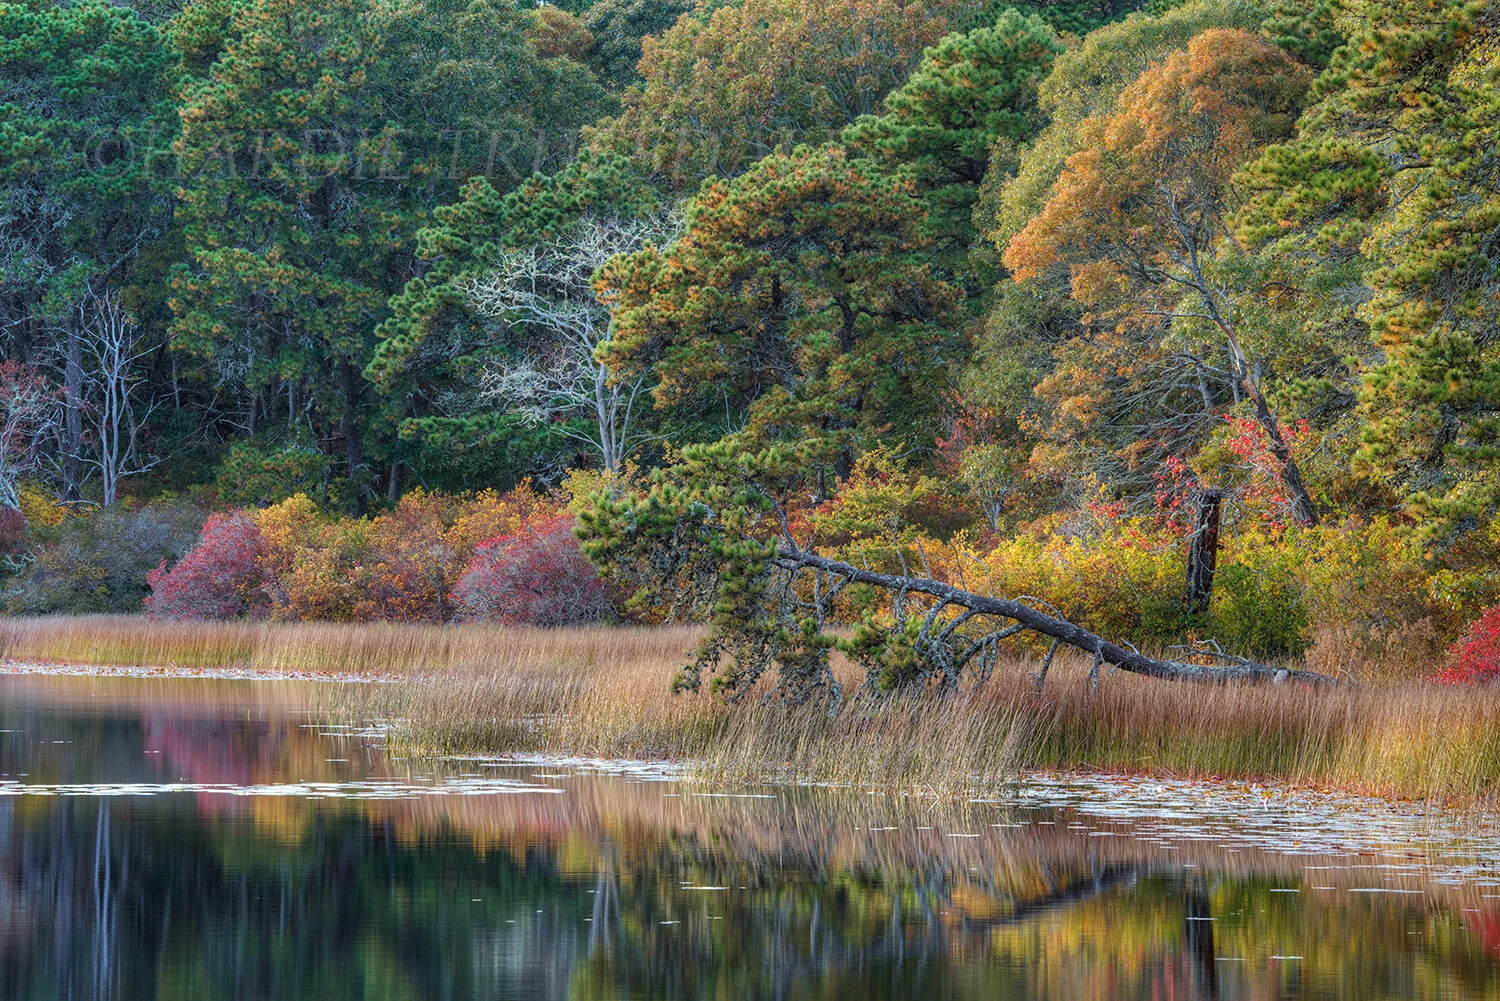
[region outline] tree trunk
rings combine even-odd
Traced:
[[[400,477],[401,465],[399,461],[393,461],[389,469],[387,489],[387,503],[389,507],[394,507],[400,499]]]
[[[1295,515],[1300,523],[1309,527],[1316,526],[1319,520],[1313,501],[1302,479],[1298,465],[1281,433],[1279,424],[1262,394],[1246,372],[1244,378],[1247,390],[1251,395],[1256,408],[1257,419],[1268,436],[1272,453],[1280,468],[1280,477],[1291,498]]]
[[[1190,614],[1201,615],[1208,611],[1216,568],[1222,512],[1222,493],[1218,489],[1206,488],[1201,492],[1194,530],[1191,536],[1187,572],[1187,603]]]
[[[787,571],[802,569],[820,570],[851,583],[867,584],[896,595],[924,594],[938,599],[941,607],[963,608],[974,614],[1010,619],[1015,624],[996,634],[997,639],[1026,629],[1093,655],[1097,664],[1110,664],[1124,671],[1162,679],[1207,682],[1295,682],[1339,685],[1337,678],[1303,670],[1292,670],[1236,658],[1225,658],[1226,663],[1208,664],[1161,660],[1108,640],[1066,619],[1043,612],[1024,601],[976,594],[933,579],[876,572],[828,558],[786,543],[777,548],[774,563]],[[936,609],[929,613],[929,622],[936,622]]]
[[[1272,452],[1279,466],[1279,476],[1290,495],[1297,520],[1307,526],[1315,526],[1318,522],[1315,506],[1301,476],[1299,467],[1280,431],[1279,425],[1267,402],[1230,318],[1219,309],[1220,294],[1203,273],[1198,242],[1192,228],[1183,219],[1176,196],[1159,184],[1159,188],[1165,193],[1170,217],[1183,245],[1184,257],[1182,261],[1189,273],[1190,280],[1186,283],[1197,292],[1205,311],[1205,317],[1215,324],[1225,336],[1238,381],[1254,404],[1257,420],[1269,438]],[[1236,405],[1240,401],[1236,390]]]
[[[81,500],[82,474],[82,403],[83,381],[81,318],[77,316],[75,310],[69,310],[66,328],[66,344],[64,398],[64,420],[61,465],[63,483],[62,498],[65,503],[75,503]]]
[[[362,434],[358,419],[359,375],[353,364],[346,359],[339,365],[345,400],[345,412],[343,422],[343,431],[349,480],[355,492],[356,511],[361,517],[368,512],[368,496],[364,485],[359,482],[359,472],[363,466]]]

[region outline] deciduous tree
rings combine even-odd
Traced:
[[[32,0],[0,6],[0,160],[0,341],[17,360],[53,366],[60,374],[65,412],[58,443],[61,493],[72,502],[80,499],[83,479],[84,381],[77,306],[85,289],[100,281],[118,286],[133,262],[164,235],[170,216],[163,190],[152,184],[153,158],[170,144],[175,127],[170,99],[176,75],[174,52],[161,30],[126,7],[97,0],[60,4]]]
[[[141,432],[155,404],[136,399],[141,379],[140,364],[154,349],[142,346],[137,319],[122,305],[119,293],[109,288],[101,292],[88,288],[77,308],[82,349],[87,420],[91,434],[86,446],[90,463],[100,473],[101,503],[106,508],[117,503],[122,479],[147,471],[157,460],[142,451]]]
[[[1248,400],[1268,439],[1299,521],[1316,524],[1315,506],[1266,394],[1258,360],[1252,357],[1240,330],[1240,304],[1214,268],[1216,251],[1227,236],[1231,174],[1264,144],[1289,133],[1311,75],[1274,46],[1244,32],[1215,29],[1196,36],[1188,46],[1147,71],[1122,93],[1117,111],[1087,120],[1081,128],[1084,149],[1070,157],[1043,211],[1009,242],[1004,259],[1018,281],[1033,279],[1061,263],[1069,266],[1073,298],[1115,324],[1120,336],[1170,329],[1165,320],[1189,320],[1213,331],[1220,344],[1219,368]]]
[[[36,469],[42,454],[43,442],[55,432],[61,414],[60,395],[35,368],[14,360],[0,361],[0,509],[20,514],[21,509],[18,487],[19,480]]]
[[[517,357],[503,330],[474,308],[466,288],[490,270],[497,258],[561,238],[589,214],[629,221],[655,217],[660,211],[656,195],[634,177],[626,164],[584,154],[554,175],[531,177],[513,191],[503,193],[483,177],[470,180],[456,203],[436,208],[432,224],[417,233],[417,253],[426,269],[391,300],[392,314],[376,329],[377,345],[367,373],[385,396],[387,419],[396,426],[402,443],[398,456],[425,475],[464,488],[513,483],[530,474],[551,475],[566,439],[517,415],[491,413],[481,399],[484,373]]]
[[[484,397],[526,417],[533,424],[555,425],[563,435],[587,444],[610,473],[618,473],[643,440],[638,419],[649,404],[644,397],[649,387],[645,373],[615,379],[604,361],[614,334],[609,310],[594,289],[594,275],[613,258],[652,246],[669,246],[677,237],[680,223],[673,213],[637,220],[587,216],[559,236],[520,250],[503,252],[493,263],[490,271],[468,283],[467,291],[476,311],[506,324],[517,356],[494,367],[486,375]]]

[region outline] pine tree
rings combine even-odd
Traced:
[[[292,415],[299,397],[342,439],[352,504],[363,505],[369,480],[364,439],[370,408],[361,373],[374,352],[374,328],[386,316],[388,299],[419,269],[411,248],[416,230],[433,207],[451,199],[464,178],[480,172],[503,178],[523,176],[568,145],[567,125],[581,122],[601,93],[588,72],[566,60],[540,58],[523,35],[527,21],[510,5],[435,0],[392,7],[367,0],[334,0],[317,6],[285,0],[205,0],[210,9],[184,15],[201,26],[188,59],[204,68],[183,87],[180,208],[189,260],[173,272],[174,337],[250,388],[247,422],[252,430],[278,394]]]
[[[1452,0],[1442,3],[1351,4],[1350,14],[1358,28],[1316,84],[1319,101],[1302,117],[1295,140],[1268,149],[1241,177],[1252,198],[1235,219],[1241,241],[1308,271],[1353,260],[1368,292],[1357,313],[1367,323],[1375,350],[1365,367],[1359,399],[1363,430],[1362,468],[1372,479],[1406,497],[1412,511],[1440,535],[1478,525],[1500,511],[1500,478],[1494,471],[1500,452],[1500,355],[1496,354],[1500,301],[1495,232],[1500,228],[1500,185],[1492,158],[1500,139],[1500,60],[1496,33],[1483,4]]]
[[[588,147],[597,153],[632,159],[661,187],[690,192],[708,176],[733,177],[769,153],[835,140],[840,130],[863,114],[875,114],[886,94],[901,83],[921,59],[923,48],[939,40],[973,9],[965,0],[748,0],[731,4],[703,4],[657,38],[646,38],[639,66],[642,82],[625,91],[621,113],[589,130]]]
[[[884,115],[863,117],[843,132],[843,140],[853,155],[871,155],[888,173],[902,168],[914,179],[928,209],[926,229],[947,272],[967,279],[977,290],[993,283],[993,274],[969,274],[968,253],[976,238],[972,211],[996,144],[1015,151],[1033,137],[1043,122],[1037,102],[1037,86],[1050,70],[1054,57],[1063,50],[1054,33],[1040,18],[1009,10],[994,25],[947,36],[924,54],[921,64],[902,86],[886,97]]]
[[[804,149],[765,158],[738,179],[708,183],[688,208],[685,234],[673,245],[617,259],[599,278],[615,310],[616,331],[608,360],[621,371],[656,370],[656,403],[699,414],[701,435],[714,437],[741,429],[755,440],[818,439],[844,468],[853,452],[881,435],[917,445],[935,440],[936,401],[948,366],[963,359],[963,345],[952,335],[954,290],[932,276],[921,235],[925,213],[910,181],[886,176],[870,161],[848,159],[840,149]]]
[[[504,194],[482,176],[468,182],[459,201],[435,209],[432,223],[417,233],[416,251],[424,271],[390,300],[391,313],[375,331],[376,345],[366,373],[379,389],[383,400],[382,420],[399,435],[398,460],[424,473],[428,480],[466,488],[488,482],[510,482],[536,470],[566,446],[566,440],[547,427],[535,427],[515,415],[494,413],[476,403],[480,373],[514,353],[502,329],[474,312],[464,286],[485,272],[503,251],[521,249],[560,236],[587,213],[641,219],[657,209],[656,194],[623,162],[597,158],[586,152],[554,175],[536,175]]]
[[[154,169],[171,163],[163,154],[176,130],[170,101],[175,75],[175,54],[158,28],[128,9],[97,0],[60,4],[31,0],[0,6],[0,327],[10,352],[22,362],[41,360],[57,342],[66,412],[59,441],[63,496],[78,501],[83,477],[83,367],[78,308],[90,289],[119,288],[131,280],[131,267],[163,238],[171,218],[164,190],[154,183]]]

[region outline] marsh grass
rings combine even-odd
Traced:
[[[173,624],[123,617],[0,620],[0,657],[13,661],[209,669],[240,668],[406,679],[394,685],[340,686],[323,695],[332,710],[405,719],[395,739],[408,749],[447,754],[542,752],[609,757],[690,759],[712,775],[781,777],[951,792],[994,787],[1032,769],[1101,769],[1186,777],[1242,778],[1334,787],[1395,797],[1474,803],[1500,794],[1500,690],[1443,688],[1416,682],[1376,682],[1336,689],[1175,684],[1107,672],[1096,692],[1089,689],[1082,660],[1059,660],[1040,695],[1028,680],[1036,662],[1022,653],[1001,666],[987,686],[938,697],[853,700],[834,716],[816,707],[785,708],[751,696],[731,707],[705,695],[671,696],[667,681],[699,634],[691,628],[531,630],[452,626],[296,624]],[[847,663],[838,669],[851,692],[859,680]]]
[[[641,659],[659,664],[693,643],[694,631],[596,627],[557,630],[393,623],[354,624],[324,623],[172,622],[122,614],[0,619],[0,659],[20,663],[206,670],[248,669],[376,678],[472,673],[530,665],[549,669],[602,667],[615,668]]]
[[[1172,684],[1120,673],[1106,675],[1097,692],[1086,684],[1088,662],[1078,659],[1058,663],[1040,695],[1029,680],[1037,664],[1024,656],[1006,663],[985,687],[939,696],[852,701],[833,717],[818,707],[787,708],[750,698],[732,708],[705,696],[670,696],[666,682],[679,659],[669,645],[691,640],[681,633],[663,640],[660,656],[596,660],[594,669],[560,671],[530,662],[358,694],[382,712],[411,721],[400,739],[419,749],[443,753],[546,752],[605,757],[691,759],[719,777],[764,776],[865,785],[896,786],[953,793],[993,788],[1035,769],[1098,769],[1173,776],[1253,779],[1345,789],[1401,798],[1476,803],[1500,794],[1500,692],[1449,689],[1413,682],[1319,690],[1286,686],[1220,686]]]

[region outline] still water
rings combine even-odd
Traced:
[[[572,761],[395,761],[383,751],[378,725],[338,725],[308,712],[292,684],[0,677],[0,999],[181,999],[185,1001],[624,998],[1361,999],[1500,997],[1500,852],[1488,829],[1371,801],[1167,782],[1038,779],[981,802],[954,804],[833,789],[697,784],[663,769]]]

